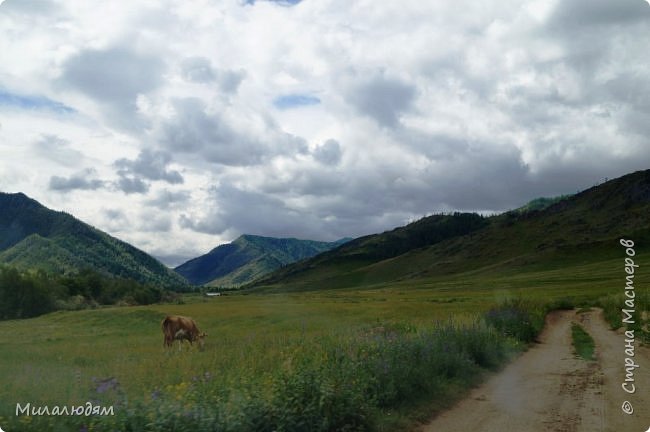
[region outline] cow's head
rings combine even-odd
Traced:
[[[199,333],[197,337],[197,341],[199,346],[199,348],[201,351],[204,349],[205,339],[206,335],[207,337],[207,333],[203,332],[204,333]]]

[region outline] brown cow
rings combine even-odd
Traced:
[[[200,332],[195,322],[192,318],[181,316],[168,316],[161,322],[162,329],[164,336],[164,347],[172,347],[174,339],[179,341],[179,349],[180,351],[184,339],[188,340],[191,344],[196,341],[198,344],[200,349],[203,350],[204,346],[204,339],[207,334]]]

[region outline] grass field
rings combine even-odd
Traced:
[[[542,304],[567,299],[573,305],[593,305],[598,298],[623,292],[622,258],[600,262],[506,274],[477,272],[354,289],[325,290],[301,293],[233,295],[209,299],[187,296],[184,304],[102,309],[54,313],[34,319],[0,322],[0,378],[3,384],[0,394],[0,424],[8,430],[66,430],[105,426],[82,417],[15,417],[16,403],[55,406],[81,405],[89,401],[115,406],[116,415],[112,427],[117,430],[171,430],[168,425],[179,423],[172,430],[196,430],[192,419],[182,419],[182,411],[189,416],[201,416],[193,407],[221,409],[221,420],[247,426],[237,430],[265,430],[262,424],[253,424],[251,419],[263,419],[268,416],[307,418],[305,408],[294,399],[318,394],[318,410],[334,410],[353,426],[349,430],[406,430],[452,401],[480,379],[484,372],[495,368],[523,346],[506,340],[478,320],[480,315],[503,300],[521,298]],[[205,352],[163,350],[160,322],[167,313],[191,316],[208,335]],[[286,419],[286,430],[339,430],[335,423],[304,426]],[[647,290],[650,279],[642,269],[650,255],[639,255],[638,291]],[[440,358],[450,342],[458,345],[458,357]],[[445,371],[433,371],[427,364],[447,364]],[[361,412],[345,412],[361,406]],[[262,403],[273,399],[274,406]]]

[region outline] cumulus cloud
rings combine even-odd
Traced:
[[[155,181],[159,181],[174,185],[184,183],[184,179],[179,171],[167,168],[172,161],[171,155],[167,152],[145,149],[133,160],[122,158],[117,160],[112,164],[117,170],[118,180],[113,183],[115,188],[127,194],[146,194],[150,189],[150,182]]]
[[[213,234],[222,234],[226,233],[230,236],[236,236],[244,233],[261,234],[272,236],[285,237],[295,233],[300,232],[304,238],[321,238],[323,234],[318,227],[317,218],[310,210],[296,208],[279,198],[253,190],[246,190],[229,183],[225,183],[210,189],[210,199],[205,207],[209,211],[203,215],[181,214],[179,221],[181,227],[198,232]]]
[[[558,3],[554,11],[547,24],[548,28],[561,31],[574,33],[580,31],[582,27],[592,27],[605,26],[615,24],[627,24],[642,20],[647,20],[649,12],[647,2],[641,1],[629,0],[613,3],[606,0],[567,0]]]
[[[181,65],[182,71],[182,75],[184,79],[191,82],[206,83],[216,80],[216,73],[211,64],[210,59],[203,57],[189,57],[184,59]]]
[[[171,191],[166,189],[160,191],[152,198],[147,201],[147,204],[155,207],[161,209],[169,209],[173,207],[182,206],[189,203],[191,199],[191,192],[186,190],[176,191]]]
[[[252,137],[239,133],[224,120],[220,112],[212,112],[199,98],[187,98],[172,101],[173,115],[168,119],[163,120],[158,131],[160,141],[170,152],[190,153],[199,154],[205,157],[209,161],[225,165],[251,165],[260,163],[267,154],[266,148]]]
[[[263,2],[275,3],[282,6],[294,6],[301,2],[303,0],[261,0]],[[248,4],[254,5],[256,3],[260,1],[260,0],[246,0],[245,3]]]
[[[72,148],[69,141],[53,134],[42,134],[32,145],[33,151],[40,156],[59,163],[66,166],[76,166],[84,157],[81,152]]]
[[[51,176],[49,183],[49,190],[60,192],[67,192],[75,190],[96,190],[105,187],[106,183],[102,180],[90,178],[97,173],[94,169],[90,168],[69,177]]]
[[[142,232],[152,232],[163,233],[170,232],[172,228],[172,219],[170,215],[159,211],[150,210],[146,210],[140,214],[140,218],[141,223],[139,229]]]
[[[338,164],[341,160],[342,155],[342,151],[339,142],[333,139],[329,139],[321,145],[317,146],[313,153],[314,158],[318,161],[326,165],[334,165]]]
[[[365,78],[358,80],[349,91],[347,97],[349,101],[359,112],[376,120],[380,125],[390,127],[395,127],[399,121],[400,115],[410,108],[416,94],[415,88],[410,84],[401,81],[396,79],[391,79],[380,75],[369,79]]]
[[[160,143],[170,152],[192,154],[197,155],[208,161],[221,165],[234,166],[247,166],[260,164],[277,155],[289,155],[306,152],[306,143],[304,139],[278,130],[273,124],[265,124],[261,134],[255,134],[232,126],[227,112],[212,108],[198,98],[175,99],[171,104],[173,111],[170,117],[162,120],[157,126],[156,135]]]
[[[206,84],[217,82],[219,87],[224,93],[228,94],[236,92],[245,75],[244,71],[222,70],[216,70],[213,66],[209,58],[198,56],[194,57],[188,57],[183,60],[181,64],[181,75],[186,81],[195,83]]]
[[[138,121],[137,101],[138,95],[147,93],[159,87],[163,82],[163,75],[165,68],[164,61],[150,53],[139,53],[124,45],[101,49],[85,49],[65,61],[59,82],[62,87],[80,92],[94,100],[105,111],[109,113],[108,120],[119,127],[132,128],[139,125]]]
[[[182,176],[178,171],[167,169],[172,159],[169,153],[144,149],[135,160],[131,160],[124,158],[117,160],[114,164],[118,169],[117,173],[121,176],[128,176],[130,175],[150,180],[158,180],[173,184],[181,184],[184,180]]]
[[[128,232],[128,227],[131,226],[131,221],[126,212],[118,208],[102,208],[99,213],[102,227],[104,229],[114,233],[119,233]]]
[[[114,103],[124,106],[134,103],[137,95],[153,89],[161,84],[164,62],[158,58],[149,54],[139,54],[125,47],[114,47],[100,50],[85,50],[67,60],[63,65],[63,71],[61,79],[67,86],[80,91],[97,100],[104,103]]]
[[[4,189],[22,190],[55,207],[64,195],[47,191],[94,190],[92,199],[74,204],[98,226],[113,230],[145,249],[172,257],[187,256],[243,233],[327,239],[378,232],[434,211],[471,210],[505,211],[538,196],[569,193],[650,165],[648,116],[650,112],[650,7],[644,0],[573,0],[435,1],[378,2],[370,8],[339,0],[285,1],[166,2],[163,6],[139,1],[86,6],[65,0],[29,2],[8,0],[0,11],[0,109],[3,115],[0,133],[0,177]],[[151,236],[145,221],[158,213],[164,213],[153,228],[169,235]],[[111,218],[102,211],[105,201],[126,216]]]
[[[126,194],[144,194],[148,192],[151,186],[146,182],[139,178],[125,174],[121,176],[114,184],[115,187]]]

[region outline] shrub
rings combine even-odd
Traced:
[[[254,370],[242,371],[238,377],[205,373],[177,384],[153,389],[148,397],[138,400],[128,399],[115,378],[95,381],[93,386],[94,396],[104,406],[115,405],[115,416],[71,419],[70,430],[163,432],[172,431],[268,432],[274,431],[293,432],[373,431],[379,429],[378,420],[384,413],[425,402],[443,406],[458,395],[458,390],[472,385],[484,370],[499,367],[513,349],[512,341],[496,330],[479,320],[469,325],[458,325],[451,322],[436,323],[430,327],[417,329],[408,325],[393,323],[362,332],[320,338],[309,343],[301,338],[291,341],[279,369],[258,375]],[[31,429],[16,428],[20,430],[49,430],[44,419],[37,419]]]
[[[519,299],[510,299],[484,313],[484,318],[487,323],[506,336],[512,337],[522,342],[527,343],[533,342],[544,326],[544,321],[547,309],[537,304]]]

